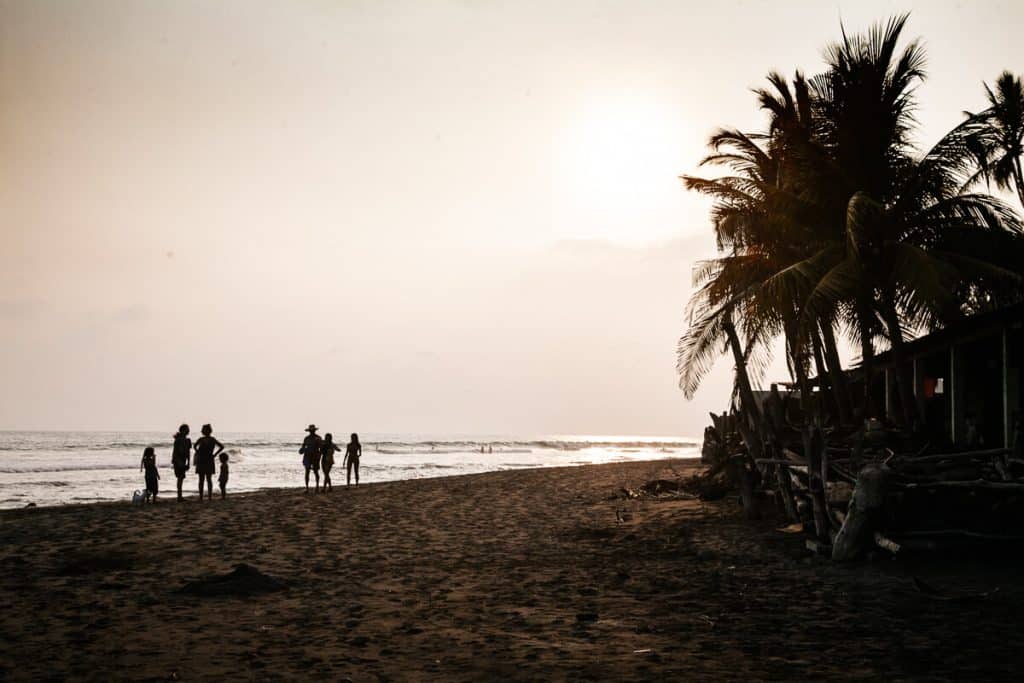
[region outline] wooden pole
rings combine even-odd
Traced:
[[[809,491],[811,498],[816,535],[821,542],[830,542],[831,526],[828,519],[827,506],[825,499],[824,484],[821,474],[822,457],[824,449],[824,444],[819,430],[815,427],[807,426],[804,431],[804,445],[805,455],[808,459]]]

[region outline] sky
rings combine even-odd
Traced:
[[[697,435],[729,398],[732,365],[723,357],[692,402],[682,398],[674,369],[693,263],[714,254],[706,200],[683,191],[678,175],[697,172],[707,137],[720,125],[756,130],[764,124],[751,92],[770,70],[817,72],[825,43],[894,13],[912,11],[906,35],[924,37],[930,79],[918,90],[922,145],[933,141],[984,102],[982,84],[1003,70],[1024,71],[1019,45],[1024,5],[1016,2],[685,2],[255,1],[0,1],[0,429],[169,429],[181,422],[211,422],[221,431],[298,431],[311,421],[339,431],[408,433]],[[781,358],[768,379],[787,379]]]

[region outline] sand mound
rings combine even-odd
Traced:
[[[196,580],[187,582],[180,592],[194,595],[211,596],[224,596],[243,597],[285,590],[287,586],[280,581],[245,563],[237,565],[230,573],[219,575],[212,575]]]

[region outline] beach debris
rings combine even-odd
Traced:
[[[250,565],[243,563],[236,565],[231,572],[221,575],[212,575],[188,582],[181,588],[179,592],[195,595],[210,596],[223,596],[242,597],[284,590],[288,587],[279,580]]]

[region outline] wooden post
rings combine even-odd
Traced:
[[[862,468],[857,479],[848,513],[833,543],[832,552],[832,559],[838,561],[846,561],[855,559],[861,555],[867,545],[874,544],[874,534],[878,516],[884,508],[887,479],[887,471],[884,466],[871,464]]]
[[[791,477],[788,465],[779,463],[777,466],[776,473],[779,493],[782,499],[786,514],[790,521],[795,522],[800,521],[799,514],[793,496]]]
[[[820,433],[817,428],[808,426],[804,430],[804,449],[808,464],[809,493],[811,497],[816,535],[820,541],[829,542],[831,527],[828,518],[824,489],[824,485],[821,474],[822,457],[824,450],[824,443]]]

